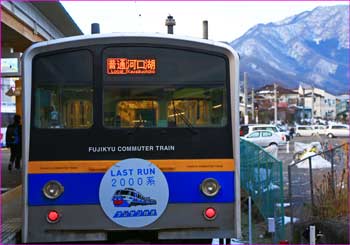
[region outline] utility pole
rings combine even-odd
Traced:
[[[244,123],[247,124],[248,124],[249,121],[248,116],[248,110],[247,106],[248,98],[248,93],[247,82],[248,84],[247,77],[247,72],[244,72]]]
[[[305,118],[305,97],[306,99],[305,94],[305,90],[303,87],[303,103],[302,114],[302,118],[304,124]]]
[[[278,104],[277,99],[277,85],[278,84],[274,83],[274,121],[276,125],[277,123],[277,102]]]
[[[209,21],[205,20],[203,22],[203,39],[208,39],[208,22]]]
[[[252,98],[252,102],[251,106],[252,110],[252,121],[255,121],[256,124],[257,122],[256,123],[255,117],[255,111],[254,102],[255,104],[254,100],[254,96],[255,96],[254,92],[254,88],[252,88],[251,96]]]
[[[314,119],[314,86],[312,86],[311,96],[312,94],[311,98],[312,96],[311,100],[312,98],[311,105],[311,123],[313,123]]]
[[[177,25],[176,24],[175,20],[169,13],[169,15],[166,20],[165,23],[165,24],[167,27],[168,34],[172,34],[174,33],[173,30],[173,26]]]

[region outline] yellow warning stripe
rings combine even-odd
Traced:
[[[80,160],[76,161],[30,161],[28,165],[28,173],[33,174],[56,173],[103,173],[107,171],[110,167],[121,160]],[[164,159],[160,160],[147,160],[154,164],[158,167],[164,172],[193,172],[216,171],[234,171],[235,168],[233,159]]]

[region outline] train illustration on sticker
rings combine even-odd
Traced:
[[[115,207],[127,207],[141,205],[153,205],[157,204],[156,200],[152,199],[149,197],[145,197],[139,192],[132,188],[126,188],[121,190],[117,190],[113,196],[112,200]]]

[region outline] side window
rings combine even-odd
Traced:
[[[262,137],[271,137],[272,135],[272,133],[270,132],[262,132]]]
[[[258,138],[260,136],[260,132],[255,132],[251,134],[247,137],[250,138]]]

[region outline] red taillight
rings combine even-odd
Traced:
[[[215,219],[216,215],[216,211],[215,209],[210,207],[211,208],[207,208],[204,213],[205,218],[209,220]]]
[[[279,244],[289,244],[288,240],[281,240],[280,239]]]
[[[48,212],[47,217],[48,221],[52,223],[54,223],[58,221],[60,217],[59,213],[56,211],[54,210],[52,210]]]
[[[240,136],[243,136],[244,134],[243,130],[241,128],[240,132]]]
[[[285,141],[285,137],[283,135],[282,137],[282,141]]]

